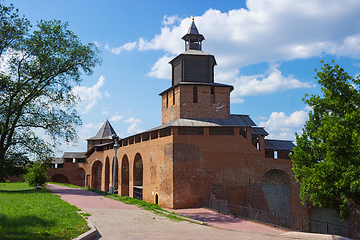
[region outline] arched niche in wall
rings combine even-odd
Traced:
[[[91,183],[92,181],[91,187],[96,189],[101,190],[101,186],[102,170],[102,163],[98,160],[94,162],[92,166],[92,170]]]
[[[141,156],[138,152],[135,156],[134,160],[133,171],[133,197],[139,199],[143,200],[143,161]]]
[[[141,155],[138,153],[137,153],[134,160],[133,176],[134,180],[134,186],[143,186],[143,161]]]
[[[54,182],[63,183],[69,183],[69,181],[68,177],[63,174],[56,174],[52,176],[50,180],[50,181]]]
[[[290,179],[288,175],[284,171],[277,169],[273,169],[266,172],[262,178],[261,183],[262,188],[268,205],[270,211],[283,215],[291,215],[290,198]]]
[[[129,161],[127,155],[124,155],[121,162],[121,196],[129,196]]]
[[[82,168],[78,168],[75,173],[76,174],[75,178],[76,182],[75,184],[78,186],[85,187],[85,170]]]

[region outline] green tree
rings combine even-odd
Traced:
[[[301,135],[296,134],[296,141],[297,145],[293,150],[291,157],[296,178],[300,183],[300,196],[304,205],[309,200],[316,206],[323,207],[332,206],[338,209],[343,220],[345,220],[353,204],[360,204],[360,92],[360,81],[359,77],[354,78],[344,71],[343,69],[333,61],[331,64],[326,62],[319,72],[315,68],[317,82],[321,86],[322,96],[316,95],[309,96],[305,95],[303,101],[312,108],[309,114],[309,119],[305,124]]]
[[[8,7],[0,4],[0,101],[0,181],[3,181],[7,176],[22,174],[31,154],[38,159],[44,160],[51,156],[55,147],[63,142],[69,143],[77,139],[76,127],[82,123],[75,109],[78,98],[71,91],[73,87],[81,82],[81,74],[91,75],[95,66],[101,63],[101,59],[97,55],[99,50],[92,44],[83,45],[77,36],[68,29],[68,23],[63,23],[57,20],[47,21],[38,21],[35,31],[25,17],[20,17],[18,10],[11,5]]]
[[[48,165],[43,163],[42,161],[35,161],[35,162],[26,168],[27,172],[24,176],[25,181],[31,186],[35,187],[39,186],[43,186],[48,180],[47,171],[48,173]]]

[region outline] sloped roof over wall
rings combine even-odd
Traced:
[[[86,152],[64,152],[64,154],[62,158],[64,159],[67,158],[83,158],[87,157],[85,155]]]
[[[249,116],[250,115],[237,115],[231,114],[229,119],[189,119],[181,118],[164,124],[155,128],[149,130],[144,132],[148,132],[161,129],[168,127],[174,126],[177,127],[228,127],[245,126],[249,127],[250,126],[256,126],[256,125]]]
[[[295,144],[291,141],[281,140],[265,139],[265,149],[280,150],[287,150],[291,151],[295,146]]]
[[[57,158],[52,158],[52,159],[51,163],[54,164],[63,164],[64,160],[65,159],[61,158],[55,157]]]
[[[252,130],[252,134],[257,135],[265,136],[269,135],[266,130],[262,127],[252,127],[251,130]]]

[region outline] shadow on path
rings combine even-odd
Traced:
[[[60,196],[62,200],[66,201],[71,204],[79,208],[92,208],[96,209],[100,208],[105,209],[120,209],[139,210],[139,207],[121,202],[98,194],[91,191],[84,190],[80,189],[71,188],[64,186],[51,184],[47,184],[47,188],[52,191],[52,193]]]

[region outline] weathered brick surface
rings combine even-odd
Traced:
[[[209,135],[208,129],[204,131],[205,135],[178,135],[178,128],[172,127],[172,135],[135,143],[120,147],[117,153],[118,165],[117,187],[120,195],[133,195],[135,163],[136,156],[141,156],[143,167],[143,200],[150,202],[155,202],[155,193],[159,195],[159,205],[163,207],[174,208],[196,207],[200,205],[200,198],[209,199],[214,185],[224,186],[226,194],[226,201],[229,203],[265,209],[269,209],[261,184],[264,174],[272,169],[279,169],[288,175],[290,180],[289,199],[292,214],[307,217],[307,210],[300,203],[298,195],[299,189],[291,170],[291,161],[287,159],[276,159],[266,158],[263,149],[258,150],[251,142],[251,138],[246,139],[240,135]],[[112,183],[114,150],[110,149],[102,151],[96,151],[88,158],[86,163],[64,163],[64,168],[58,169],[51,169],[49,175],[62,174],[68,177],[70,183],[80,185],[75,174],[78,169],[84,169],[85,181],[90,175],[90,187],[108,190]],[[105,167],[108,160],[109,168]],[[123,142],[130,142],[128,138]],[[151,135],[159,136],[159,133]]]
[[[220,87],[218,86],[214,87],[215,93],[215,103],[211,103],[211,87],[207,86],[197,85],[197,101],[195,104],[193,101],[193,85],[179,85],[175,87],[175,92],[172,88],[162,94],[162,122],[163,124],[179,118],[207,118],[224,119],[229,118],[230,114],[230,87]],[[173,91],[175,94],[175,104],[173,104]]]

